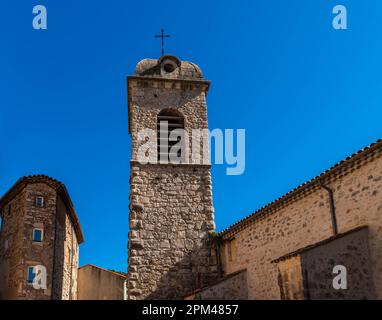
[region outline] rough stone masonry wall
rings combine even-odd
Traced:
[[[79,247],[77,237],[66,208],[62,199],[58,196],[57,203],[57,225],[55,257],[55,279],[54,283],[55,287],[55,294],[54,299],[73,300],[77,299],[78,268],[79,252]]]
[[[128,289],[129,299],[170,299],[179,298],[217,279],[216,255],[208,238],[209,231],[215,229],[212,197],[210,167],[203,165],[173,165],[153,164],[141,165],[136,162],[138,149],[142,142],[138,140],[138,131],[147,128],[157,131],[157,114],[164,109],[172,109],[184,115],[184,126],[190,135],[192,129],[208,129],[205,93],[206,85],[186,82],[160,81],[142,79],[131,81],[129,95],[131,100],[130,109],[132,140],[132,159],[131,168],[129,260],[129,282]]]
[[[19,296],[27,299],[50,299],[52,291],[52,277],[54,249],[55,222],[56,204],[56,190],[43,183],[36,183],[26,185],[26,209],[24,217],[23,262],[24,260],[24,277],[22,283],[22,294]],[[27,284],[27,266],[43,265],[46,269],[47,275],[47,290],[35,290],[32,285]],[[33,231],[34,228],[43,228],[43,242],[36,242],[32,241]],[[36,197],[40,196],[44,198],[44,204],[42,208],[35,207]]]
[[[332,186],[335,191],[334,195],[334,199],[336,206],[338,226],[339,232],[343,232],[354,228],[358,226],[369,225],[369,245],[374,283],[376,289],[377,299],[382,299],[382,154],[379,154],[378,158],[348,175],[334,182]]]
[[[2,256],[4,256],[5,270],[1,272],[2,276],[6,278],[4,286],[5,295],[1,298],[8,299],[34,299],[45,300],[51,298],[52,286],[53,253],[55,212],[56,200],[56,195],[55,190],[43,183],[28,184],[20,193],[5,206],[7,214],[4,219],[5,225],[4,232],[2,235]],[[46,268],[47,276],[47,289],[36,290],[31,285],[27,283],[27,267],[41,265]],[[43,242],[37,242],[33,241],[33,228],[43,228]],[[45,205],[41,208],[36,208],[35,203],[36,196],[43,196]],[[11,210],[8,209],[11,204]]]
[[[78,269],[79,248],[77,238],[72,224],[68,215],[66,213],[65,218],[66,219],[65,226],[65,231],[64,252],[63,261],[62,296],[61,300],[77,300]]]
[[[211,286],[193,294],[189,296],[185,297],[185,300],[248,300],[247,279],[247,275],[245,270],[240,272],[233,274],[227,277],[215,284]]]
[[[76,299],[77,286],[78,246],[76,237],[66,211],[61,211],[61,227],[55,233],[56,218],[59,214],[56,190],[44,183],[29,184],[13,199],[4,207],[3,229],[0,240],[0,299],[31,299],[36,300],[59,299],[68,297],[70,281],[67,280],[69,272],[62,272],[67,269],[70,262],[69,255],[73,255],[73,271],[71,291],[73,299]],[[47,290],[37,290],[27,283],[27,267],[41,265],[46,268],[47,280]],[[43,228],[43,242],[36,242],[32,240],[34,228]],[[44,206],[40,208],[35,207],[35,198],[41,195],[44,199]],[[68,248],[73,246],[74,250],[70,252]],[[9,203],[11,207],[11,211],[9,211]],[[65,284],[62,283],[65,276]],[[60,226],[59,220],[56,225]],[[53,282],[51,276],[55,277]]]
[[[60,196],[57,196],[56,222],[55,248],[54,253],[54,269],[53,274],[52,297],[55,300],[62,300],[63,284],[64,258],[64,246],[66,234],[66,209],[65,205]]]
[[[129,299],[155,298],[170,299],[179,298],[216,280],[216,256],[208,236],[209,231],[214,230],[211,187],[211,177],[208,167],[161,165],[132,165],[131,170],[131,202],[130,225],[129,268]]]
[[[138,141],[138,132],[143,129],[153,129],[156,133],[157,127],[157,115],[164,109],[169,109],[177,111],[184,116],[184,127],[188,134],[190,139],[190,148],[192,148],[191,133],[192,129],[208,129],[205,89],[204,85],[188,85],[184,83],[159,82],[141,80],[132,82],[133,89],[131,93],[131,112],[130,112],[132,128],[132,160],[137,160],[138,150],[141,145],[141,141]]]
[[[25,211],[25,190],[24,190],[2,208],[1,207],[3,220],[2,229],[0,236],[0,299],[17,299],[21,289],[20,284],[23,279],[24,273],[24,266],[22,263],[24,228],[23,219]]]
[[[328,194],[325,190],[317,189],[316,191],[272,213],[260,218],[239,232],[233,241],[236,249],[230,262],[228,258],[228,240],[223,245],[221,251],[225,273],[227,274],[247,268],[249,299],[280,299],[280,291],[277,280],[277,265],[271,263],[271,261],[296,250],[316,243],[333,235],[331,223]],[[338,230],[341,234],[362,225],[369,225],[369,244],[374,281],[378,299],[382,299],[382,163],[381,154],[376,159],[363,165],[352,172],[336,180],[328,186],[334,190],[334,198],[337,216]]]
[[[368,244],[368,229],[365,227],[350,232],[331,241],[305,251],[301,253],[301,266],[304,279],[305,296],[312,300],[321,300],[325,299],[336,300],[340,299],[351,300],[375,300],[375,291],[372,274]],[[333,268],[339,265],[345,266],[347,271],[347,290],[337,290],[333,288]]]

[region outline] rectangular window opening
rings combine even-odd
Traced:
[[[33,241],[38,242],[42,242],[43,238],[43,230],[39,228],[35,228],[34,230],[33,228]]]
[[[28,269],[27,280],[28,284],[32,284],[34,282],[35,276],[34,267],[28,267]]]
[[[40,196],[36,197],[35,204],[36,207],[43,207],[44,203],[44,198],[42,197],[38,197]]]

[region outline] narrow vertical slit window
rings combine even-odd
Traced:
[[[28,284],[33,284],[35,278],[35,274],[34,267],[28,267],[27,272],[27,280]]]

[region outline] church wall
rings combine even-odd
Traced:
[[[353,229],[345,233],[339,234],[331,238],[317,244],[298,251],[274,261],[277,265],[279,270],[279,283],[282,299],[293,300],[301,300],[305,299],[314,300],[356,300],[375,299],[375,290],[373,281],[368,244],[368,228],[364,226]],[[340,290],[333,285],[334,284],[342,286],[344,290]]]
[[[332,234],[329,206],[326,197],[325,191],[320,190],[315,193],[308,196],[284,208],[273,214],[268,215],[260,219],[237,234],[234,241],[236,242],[236,254],[232,256],[232,261],[223,258],[223,268],[226,274],[243,269],[247,269],[248,277],[248,287],[249,299],[280,299],[280,292],[278,284],[278,275],[277,266],[271,263],[271,261],[298,249],[319,241],[331,236]],[[222,247],[222,251],[226,250],[226,241]]]
[[[215,284],[211,286],[184,298],[186,300],[248,300],[247,278],[247,274],[245,270],[233,274],[221,280]]]
[[[369,234],[369,247],[375,288],[376,286],[377,299],[382,299],[382,156],[380,153],[377,159],[357,169],[350,174],[334,182],[331,187],[335,190],[334,197],[336,207],[339,232],[344,232],[358,226],[367,225]]]
[[[316,300],[337,300],[341,299],[348,300],[372,300],[376,298],[372,274],[368,244],[368,228],[364,227],[349,232],[331,241],[305,251],[301,253],[301,266],[304,277],[304,281],[305,295],[307,299]],[[338,290],[333,287],[333,279],[337,276],[333,272],[335,266],[345,267],[342,272],[346,272],[346,284],[341,280],[334,283],[340,283],[346,286],[346,290]]]
[[[254,222],[237,233],[233,242],[225,240],[221,249],[221,253],[224,272],[228,274],[243,269],[247,269],[248,277],[248,290],[250,299],[280,299],[280,289],[278,283],[278,274],[277,265],[270,262],[284,255],[326,239],[333,237],[328,192],[318,187],[314,192],[303,197],[273,212],[257,218]],[[369,225],[369,243],[373,275],[378,299],[382,299],[382,231],[382,161],[380,156],[373,161],[363,165],[347,175],[332,182],[329,187],[334,190],[334,199],[339,233],[343,233],[357,227],[365,225]],[[234,244],[233,257],[229,259],[228,246]]]

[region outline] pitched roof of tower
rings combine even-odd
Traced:
[[[297,187],[286,194],[259,209],[253,213],[220,232],[219,237],[228,238],[232,237],[237,233],[256,221],[259,218],[267,214],[270,214],[287,205],[293,201],[301,198],[309,194],[320,187],[321,184],[330,182],[337,178],[344,176],[358,168],[365,163],[381,156],[382,150],[382,139],[377,140],[377,141],[362,149],[352,155],[341,161],[319,175]]]
[[[54,189],[61,197],[67,210],[71,221],[75,230],[78,242],[80,244],[84,242],[84,238],[81,226],[76,212],[68,192],[64,184],[61,182],[55,179],[45,175],[32,175],[30,176],[25,176],[20,178],[16,182],[0,199],[0,207],[11,200],[21,191],[29,184],[40,183],[44,183]]]

